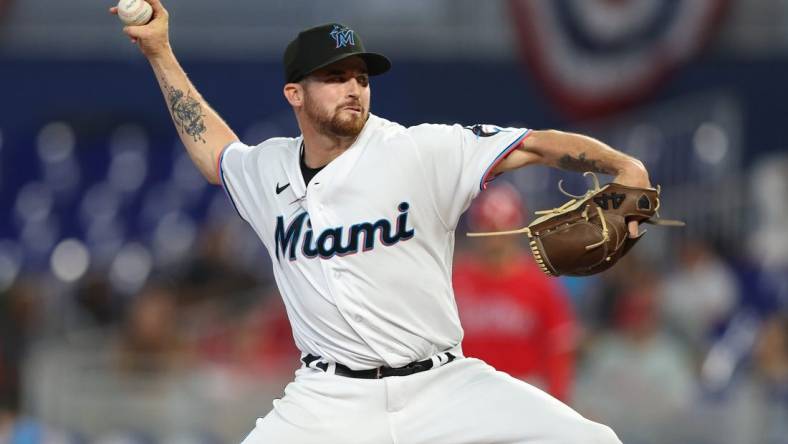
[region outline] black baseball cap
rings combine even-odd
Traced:
[[[314,71],[351,56],[358,56],[365,61],[370,76],[382,74],[391,69],[391,61],[381,54],[366,51],[360,37],[356,32],[341,24],[331,23],[318,26],[301,31],[295,39],[288,44],[283,57],[286,83],[297,82]]]

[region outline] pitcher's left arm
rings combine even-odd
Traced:
[[[590,172],[613,175],[614,182],[629,186],[646,188],[651,186],[648,172],[642,162],[635,158],[614,149],[601,141],[588,136],[554,130],[533,130],[521,143],[519,147],[513,151],[497,165],[493,173],[497,174],[534,164],[544,165],[574,172]],[[637,235],[637,223],[630,223],[630,234]]]

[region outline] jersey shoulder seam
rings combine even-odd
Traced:
[[[297,146],[295,138],[276,137],[264,140],[256,145],[249,147],[251,158],[256,158],[260,156],[276,158],[285,158],[289,155],[297,155],[297,150],[292,148]]]
[[[298,139],[294,138],[284,137],[272,137],[261,142],[252,148],[265,149],[263,148],[272,149],[278,148],[283,149],[287,149],[294,145]]]

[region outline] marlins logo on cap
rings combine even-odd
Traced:
[[[341,25],[334,24],[332,31],[328,34],[336,41],[336,48],[344,47],[348,45],[355,46],[354,35],[354,31]]]
[[[297,82],[316,70],[351,56],[358,56],[366,62],[367,73],[371,76],[381,74],[389,70],[391,66],[390,61],[383,55],[366,51],[361,36],[347,26],[337,23],[329,23],[301,31],[294,40],[289,43],[285,51],[283,59],[285,71],[285,81],[290,82]]]

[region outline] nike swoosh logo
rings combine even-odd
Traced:
[[[276,193],[277,195],[281,193],[283,191],[290,186],[290,183],[285,184],[284,186],[280,187],[278,182],[277,181],[276,188]]]

